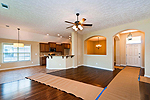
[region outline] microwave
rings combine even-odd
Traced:
[[[56,48],[49,48],[49,51],[52,52],[56,52]]]

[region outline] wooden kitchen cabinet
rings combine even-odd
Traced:
[[[45,43],[40,43],[40,52],[49,52],[49,44]]]
[[[56,44],[56,52],[62,52],[62,45],[60,44]]]
[[[70,44],[68,43],[63,43],[64,47],[64,49],[70,49]]]
[[[49,52],[49,44],[45,44],[45,51],[48,52]]]
[[[49,47],[52,48],[56,48],[56,43],[52,42],[49,42]]]
[[[40,57],[40,63],[41,67],[42,65],[46,65],[46,57]]]

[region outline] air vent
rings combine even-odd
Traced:
[[[3,3],[1,3],[2,7],[6,9],[10,8],[9,7],[9,6]]]

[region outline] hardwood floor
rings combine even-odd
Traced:
[[[104,70],[100,69],[87,67],[83,66],[81,66],[77,68],[74,68],[63,70],[53,72],[49,73],[49,74],[58,76],[74,80],[82,82],[93,85],[105,88],[111,81],[121,70],[122,69],[117,69],[113,71]]]
[[[33,66],[31,67],[23,68],[8,70],[0,71],[0,84],[14,81],[18,80],[25,79],[25,77],[33,75],[37,73],[49,73],[57,70],[52,70],[46,69],[46,66]]]
[[[37,82],[26,79],[16,81],[2,84],[0,84],[0,100],[82,100],[72,95],[53,88]],[[104,87],[108,85],[109,83],[115,76],[120,70],[116,70],[113,72],[87,67],[82,67],[84,66],[75,69],[72,69],[62,70],[50,73],[51,74],[59,76],[64,77],[75,80],[89,84],[91,84],[97,86]],[[5,71],[0,71],[0,79],[4,78],[3,77],[7,79],[11,79],[9,77],[15,76],[15,78],[19,79],[19,77],[21,74],[24,79],[24,76],[35,74],[41,72],[48,73],[51,71],[45,69],[45,66],[42,67],[26,68],[13,70]],[[150,84],[142,82],[139,82],[141,100],[150,100]],[[144,69],[141,69],[141,75],[144,75]]]
[[[140,92],[141,100],[150,100],[150,84],[148,83],[143,82],[139,82]],[[139,75],[142,76],[144,76],[145,72],[143,67],[142,69],[141,67]]]
[[[0,100],[81,100],[81,99],[76,97],[72,95],[53,88],[37,82],[26,79],[22,80],[19,80],[14,82],[1,84],[0,87]]]

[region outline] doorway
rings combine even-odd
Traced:
[[[115,35],[114,35],[113,39],[114,37],[114,68],[129,66],[142,67],[143,67],[146,65],[144,64],[145,60],[144,62],[145,54],[145,33],[141,31],[137,30],[127,30],[120,32]],[[129,33],[131,35],[132,33],[132,39],[129,39],[128,37]]]

